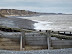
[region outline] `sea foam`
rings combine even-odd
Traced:
[[[50,22],[42,21],[32,20],[37,22],[39,23],[34,23],[34,27],[36,28],[33,29],[40,30],[51,30],[52,29],[50,24],[54,22]]]

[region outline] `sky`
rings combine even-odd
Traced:
[[[0,9],[14,9],[27,10],[38,12],[42,12],[51,13],[71,13],[72,15],[72,0],[0,0]]]

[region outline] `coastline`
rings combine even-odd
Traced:
[[[12,28],[21,28],[22,29],[22,28],[25,28],[25,29],[34,29],[34,30],[52,30],[52,31],[72,31],[72,24],[71,24],[71,21],[72,21],[71,17],[72,17],[72,15],[48,15],[48,16],[47,15],[41,15],[42,16],[24,17],[22,16],[22,17],[8,17],[8,18],[2,18],[0,19],[0,22],[3,22],[1,25],[7,26]],[[69,16],[69,19],[68,19]],[[1,19],[3,19],[1,20]],[[56,18],[55,17],[56,17]],[[64,17],[64,18],[63,17]],[[54,19],[55,18],[55,19]]]
[[[41,15],[41,16],[27,17],[18,17],[18,18],[31,20],[39,23],[37,23],[32,24],[34,25],[34,29],[38,30],[42,29],[40,30],[47,30],[60,31],[72,31],[72,24],[71,23],[72,19],[72,15],[47,15],[49,16],[45,15]]]
[[[33,24],[36,23],[38,23],[31,20],[25,19],[13,18],[0,18],[0,26],[2,26],[10,28],[19,28],[20,29],[24,28],[33,29],[34,28]]]

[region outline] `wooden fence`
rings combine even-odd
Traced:
[[[19,39],[20,41],[20,50],[24,49],[25,47],[25,45],[36,46],[47,46],[49,50],[51,48],[49,47],[58,48],[70,48],[71,47],[72,49],[72,40],[51,40],[51,31],[48,31],[46,30],[45,34],[41,33],[41,31],[39,32],[33,32],[25,33],[24,29],[23,31],[19,33],[17,33],[9,34],[11,33],[7,34],[3,33],[5,34],[1,36],[0,34],[0,37],[3,37],[15,39]]]

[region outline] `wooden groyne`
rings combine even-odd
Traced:
[[[1,32],[2,35],[0,35],[0,38],[7,38],[11,40],[14,42],[14,41],[18,43],[18,47],[20,48],[18,50],[21,50],[22,51],[22,50],[32,50],[35,49],[36,51],[37,49],[56,49],[56,48],[59,49],[59,48],[71,48],[72,47],[72,44],[71,43],[72,43],[72,39],[66,39],[66,38],[69,38],[70,37],[72,38],[72,36],[66,36],[66,35],[63,35],[55,32],[53,32],[49,30],[46,30],[46,31],[41,31],[40,29],[39,31],[29,31],[29,30],[22,30],[22,32],[12,32],[12,33],[11,32]],[[58,39],[55,40],[52,40],[53,37],[57,37]],[[10,43],[13,44],[13,43]],[[65,37],[67,37],[65,38]],[[28,31],[29,31],[29,32]],[[59,32],[59,31],[58,32]],[[65,38],[65,39],[64,39]],[[59,43],[60,43],[60,44]],[[10,47],[10,46],[9,46]],[[7,48],[6,49],[7,49]],[[10,48],[9,48],[10,49]],[[17,49],[16,49],[17,50]]]

